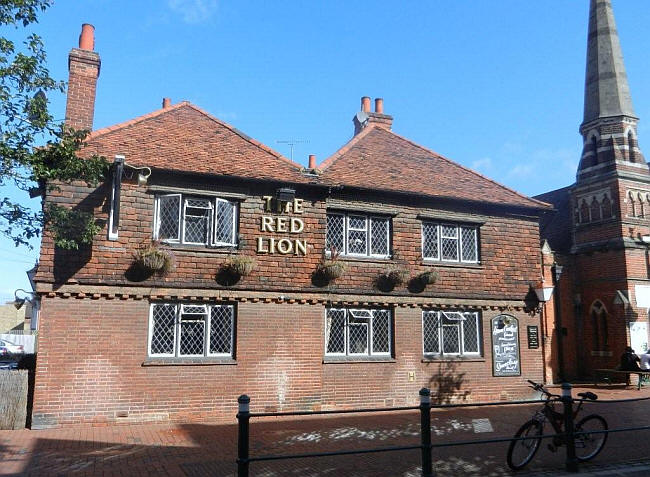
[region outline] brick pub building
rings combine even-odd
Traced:
[[[68,251],[55,247],[50,233],[44,235],[35,287],[41,301],[40,337],[33,414],[34,428],[85,423],[235,419],[237,395],[250,394],[253,409],[271,411],[404,405],[414,403],[421,386],[431,387],[437,401],[507,399],[530,396],[525,379],[542,380],[545,347],[540,345],[540,316],[524,310],[524,298],[541,273],[539,218],[551,206],[521,195],[392,132],[392,117],[384,113],[382,100],[364,97],[354,119],[354,137],[319,166],[313,157],[305,169],[188,102],[164,102],[161,110],[91,133],[82,155],[100,154],[114,161],[110,179],[95,189],[77,183],[46,194],[44,201],[91,212],[105,226],[89,247]],[[71,50],[66,122],[75,128],[91,129],[100,58],[94,50],[93,27],[85,25],[78,48]],[[134,258],[139,248],[157,239],[173,252],[175,267],[166,273],[144,273]],[[241,272],[233,277],[233,263]]]
[[[547,333],[554,339],[548,341],[547,380],[557,380],[562,373],[568,379],[593,375],[593,369],[616,367],[626,346],[631,345],[638,354],[648,350],[648,309],[650,305],[650,281],[648,255],[650,243],[650,174],[637,140],[637,118],[634,111],[620,44],[610,0],[591,0],[589,23],[584,108],[584,117],[580,129],[584,144],[576,175],[576,181],[573,185],[537,196],[539,200],[553,204],[557,212],[545,214],[541,224],[541,236],[547,241],[542,254],[547,285],[551,282],[550,264],[556,262],[564,266],[559,280],[561,301],[559,317],[554,314],[552,299],[544,308]]]

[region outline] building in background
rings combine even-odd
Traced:
[[[83,155],[97,153],[114,160],[111,180],[96,188],[77,183],[47,193],[43,201],[91,212],[106,225],[90,247],[73,252],[56,248],[49,230],[44,234],[35,286],[40,299],[39,344],[32,422],[35,428],[82,423],[170,420],[235,420],[237,395],[250,394],[254,410],[281,411],[413,404],[420,387],[431,387],[437,401],[507,399],[531,396],[526,380],[543,378],[544,347],[540,345],[540,316],[523,308],[531,284],[540,281],[539,216],[551,206],[521,195],[392,132],[392,117],[384,113],[382,100],[365,98],[353,119],[355,137],[319,166],[313,157],[305,169],[188,102],[163,101],[163,108],[132,120],[90,133]],[[93,28],[85,24],[78,47],[71,50],[66,122],[73,127],[91,129],[100,59],[94,50]]]
[[[648,349],[648,309],[650,305],[650,272],[648,254],[650,243],[650,173],[637,139],[637,123],[610,0],[591,0],[589,23],[584,108],[584,117],[580,129],[584,144],[574,185],[543,194],[536,198],[553,204],[558,212],[544,215],[541,226],[541,236],[547,241],[542,254],[547,285],[551,283],[551,266],[554,262],[563,267],[559,278],[560,306],[555,309],[552,301],[545,305],[545,335],[547,347],[547,380],[590,376],[594,369],[616,367],[626,346],[630,345],[640,354]]]

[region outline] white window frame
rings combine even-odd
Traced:
[[[212,246],[236,246],[237,242],[237,233],[238,211],[237,203],[232,201],[220,198],[216,198],[214,206],[214,214],[212,238]],[[232,205],[232,233],[231,242],[216,241],[217,228],[219,224],[219,217],[218,215],[219,203],[227,203]]]
[[[210,247],[237,247],[238,243],[238,232],[239,204],[235,201],[219,198],[208,197],[195,194],[188,194],[174,193],[156,195],[154,207],[153,236],[153,240],[159,240],[160,217],[160,203],[162,198],[169,197],[179,197],[180,206],[178,212],[178,238],[160,239],[162,241],[166,243]],[[205,242],[190,242],[185,240],[185,229],[187,200],[192,198],[208,200],[210,205],[209,209],[210,211],[208,219],[207,237]],[[218,221],[217,211],[219,202],[223,202],[232,204],[233,211],[232,218],[232,242],[224,242],[215,240]]]
[[[205,351],[207,356],[212,357],[233,357],[235,342],[235,314],[234,305],[228,304],[210,305],[208,312],[208,332],[206,335]],[[210,331],[212,327],[212,311],[216,308],[225,308],[230,309],[230,345],[231,353],[210,353]]]
[[[482,335],[481,329],[482,321],[482,317],[479,311],[451,310],[444,311],[440,310],[423,310],[421,323],[422,327],[422,352],[425,357],[434,357],[438,358],[451,357],[462,357],[477,358],[483,356]],[[437,332],[438,338],[438,353],[425,350],[425,316],[430,313],[434,313],[438,315],[438,328]],[[444,350],[444,340],[443,327],[449,327],[455,325],[443,323],[443,318],[447,318],[447,320],[459,322],[458,329],[459,353],[452,352],[446,353]],[[477,346],[477,351],[465,352],[465,324],[469,315],[475,318]]]
[[[343,217],[343,249],[338,251],[342,256],[346,256],[364,258],[372,258],[387,259],[391,257],[391,250],[392,246],[391,241],[392,222],[390,217],[385,216],[351,212],[329,212],[325,215],[333,215]],[[387,254],[372,254],[372,224],[373,220],[382,221],[387,221],[386,234]],[[366,253],[362,254],[349,252],[349,230],[366,231]],[[365,229],[350,227],[349,223],[350,217],[365,218]]]
[[[388,309],[383,308],[371,309],[339,308],[326,308],[325,313],[325,335],[324,350],[325,356],[334,357],[348,356],[353,357],[388,357],[392,356],[393,341],[393,313]],[[344,352],[327,352],[327,321],[330,311],[338,311],[344,313]],[[363,353],[354,353],[350,351],[350,318],[367,319],[367,350]],[[373,327],[375,316],[374,312],[381,312],[388,312],[388,328],[387,333],[388,351],[384,352],[374,352],[374,331]],[[355,314],[362,315],[367,314],[370,316],[354,316]]]
[[[421,244],[422,256],[424,261],[430,261],[452,263],[460,263],[475,264],[480,263],[480,248],[479,225],[429,221],[422,221],[421,226]],[[443,238],[456,240],[457,246],[457,259],[447,259],[443,258],[442,243],[442,227],[455,227],[456,231],[456,237],[447,236]],[[462,229],[470,229],[474,230],[475,260],[463,260],[463,252]],[[425,256],[425,244],[426,240],[425,229],[425,225],[434,226],[437,232],[437,247],[438,253],[436,257],[429,257]]]
[[[193,196],[183,196],[182,219],[182,225],[181,242],[190,245],[207,245],[211,243],[212,218],[214,217],[215,213],[214,201],[206,198]],[[193,199],[200,200],[207,200],[208,207],[188,206],[191,208],[209,211],[207,221],[205,241],[201,242],[192,242],[185,239],[187,213],[188,205],[188,201]],[[196,217],[198,216],[191,215],[191,217]]]
[[[182,229],[181,231],[182,223],[182,209],[183,199],[182,194],[173,193],[175,194],[165,194],[156,196],[155,202],[154,213],[154,236],[153,238],[157,240],[159,236],[160,220],[160,203],[162,198],[177,197],[179,198],[178,216],[178,233],[177,238],[172,238],[162,239],[167,243],[181,243]]]
[[[170,303],[156,303],[150,305],[149,320],[148,340],[147,349],[147,355],[150,357],[174,357],[176,348],[177,332],[177,327],[176,323],[178,314],[178,304]],[[153,333],[153,329],[154,305],[163,306],[174,306],[174,331],[173,344],[174,342],[173,351],[171,354],[167,353],[159,353],[155,354],[151,353],[151,349]]]
[[[163,303],[158,302],[150,304],[148,337],[147,350],[147,356],[151,358],[210,358],[214,357],[223,358],[234,358],[235,348],[235,339],[236,311],[234,305],[230,304],[221,304],[209,305],[190,303]],[[203,354],[180,354],[180,342],[182,337],[181,318],[183,314],[183,307],[202,307],[206,310],[204,316]],[[159,353],[155,354],[151,353],[151,348],[153,336],[153,324],[154,308],[157,306],[170,306],[174,307],[174,326],[173,349],[173,353]],[[210,353],[210,332],[212,325],[212,310],[215,308],[226,308],[230,310],[230,353]],[[198,315],[198,313],[188,313]]]

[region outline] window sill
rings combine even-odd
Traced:
[[[346,262],[352,262],[373,263],[377,263],[384,264],[392,260],[392,256],[384,257],[364,257],[358,256],[340,255],[337,259]]]
[[[202,357],[192,358],[171,358],[173,357],[166,358],[162,357],[160,358],[147,358],[142,364],[143,367],[152,366],[187,366],[191,365],[196,366],[223,365],[236,365],[237,361],[232,358],[207,357],[207,358]]]
[[[240,249],[236,246],[211,246],[193,245],[187,244],[165,243],[163,242],[164,245],[170,249],[175,252],[196,252],[210,254],[229,254],[238,253]]]
[[[463,357],[457,356],[441,357],[437,357],[431,356],[433,357],[423,357],[421,360],[422,363],[450,362],[484,362],[487,360],[483,357]]]
[[[484,265],[480,262],[476,263],[450,262],[447,262],[431,260],[422,260],[421,264],[425,266],[445,267],[452,268],[459,268],[482,269]]]
[[[331,364],[354,363],[395,363],[396,359],[391,357],[377,356],[358,356],[360,357],[352,356],[328,356],[323,359],[323,364]]]

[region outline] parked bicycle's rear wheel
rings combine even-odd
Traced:
[[[541,421],[532,420],[525,423],[515,434],[513,438],[524,438],[520,440],[511,441],[507,455],[507,464],[513,470],[518,470],[526,466],[532,460],[540,445],[543,428]]]
[[[587,461],[595,457],[603,448],[606,442],[608,433],[601,431],[607,431],[608,427],[607,423],[604,418],[598,415],[592,414],[584,418],[577,423],[574,429],[576,433],[585,432],[585,434],[579,434],[575,436],[575,446],[576,456],[579,461]]]

